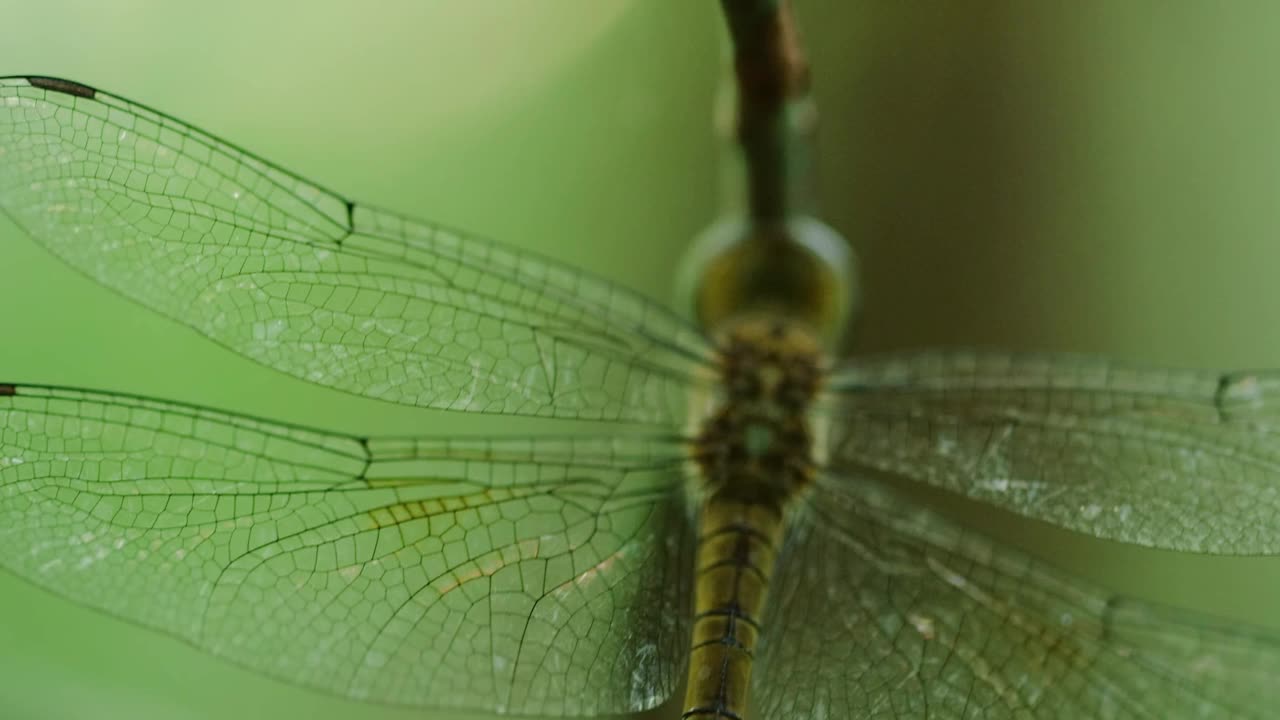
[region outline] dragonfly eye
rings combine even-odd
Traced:
[[[778,317],[804,323],[830,347],[837,343],[854,311],[858,292],[854,254],[845,239],[824,223],[807,216],[795,216],[780,224],[750,224],[745,218],[725,218],[713,224],[696,239],[681,266],[678,287],[681,302],[707,332],[717,332],[748,316]]]

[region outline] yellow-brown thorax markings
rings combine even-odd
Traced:
[[[756,320],[737,324],[725,334],[720,345],[720,379],[724,396],[699,429],[695,453],[700,473],[701,489],[692,646],[684,718],[744,718],[753,653],[758,641],[767,592],[790,503],[811,482],[813,474],[813,441],[807,415],[821,379],[819,345],[803,327],[782,321]]]

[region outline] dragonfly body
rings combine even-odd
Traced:
[[[781,318],[740,323],[724,336],[719,363],[722,398],[704,422],[694,450],[699,471],[701,507],[698,515],[695,594],[691,654],[684,718],[732,719],[745,717],[753,653],[758,645],[770,581],[792,503],[814,478],[813,440],[808,415],[821,373],[819,349],[807,328]]]

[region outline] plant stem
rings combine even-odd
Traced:
[[[799,122],[798,135],[807,135],[811,130],[813,111],[809,99],[809,68],[800,43],[789,0],[721,0],[733,47],[733,59],[737,91],[737,140],[743,151],[746,167],[748,212],[756,222],[778,221],[794,210],[789,201],[796,190],[788,186],[799,179],[791,177],[797,163],[787,156],[802,149],[787,140],[798,130],[792,126]],[[806,117],[788,117],[801,113]]]

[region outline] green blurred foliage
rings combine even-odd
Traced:
[[[1280,367],[1280,284],[1273,279],[1280,256],[1280,87],[1259,75],[1280,61],[1280,7],[1272,4],[1056,3],[826,3],[798,0],[823,116],[819,173],[824,218],[853,240],[862,259],[864,308],[855,337],[858,349],[967,345],[1101,352],[1154,365]],[[710,124],[712,92],[719,77],[718,18],[713,2],[619,0],[341,3],[167,3],[156,0],[1,3],[0,75],[27,72],[68,77],[130,97],[197,124],[352,197],[450,224],[563,259],[666,300],[683,246],[715,216],[717,152]],[[351,431],[409,433],[441,429],[441,414],[366,402],[308,386],[255,366],[93,285],[48,257],[7,220],[0,220],[0,379],[70,384],[148,394]],[[6,576],[0,581],[0,715],[21,719],[424,718],[429,714],[353,704],[253,676],[170,640],[63,602]],[[1268,611],[1280,595],[1280,560],[1185,557],[1123,549],[1013,522],[994,530],[1122,591],[1276,625]],[[449,427],[482,432],[471,418],[448,417]]]

